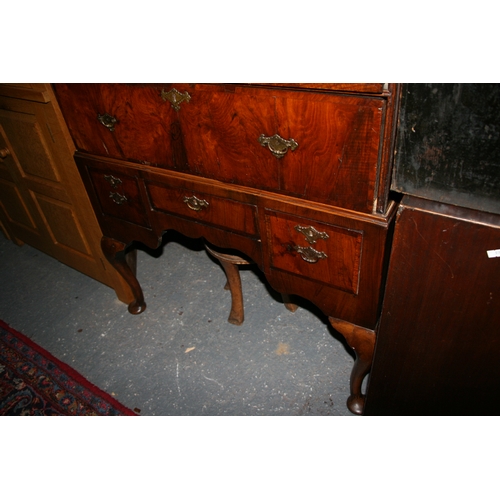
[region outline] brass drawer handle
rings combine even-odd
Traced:
[[[0,149],[0,158],[4,159],[5,158],[9,155],[10,155],[10,150],[7,148],[2,148],[4,149]]]
[[[296,230],[305,236],[306,241],[311,244],[315,244],[319,239],[327,240],[330,236],[325,232],[321,232],[317,230],[312,226],[305,227],[298,225],[294,227]]]
[[[114,175],[104,175],[104,179],[109,182],[112,187],[115,188],[119,185],[122,184],[122,180],[113,176]]]
[[[303,260],[309,263],[316,263],[321,259],[325,259],[329,256],[323,252],[318,251],[313,248],[309,247],[305,247],[295,246],[294,250],[298,252]]]
[[[166,92],[162,90],[160,95],[163,100],[166,101],[168,100],[176,111],[179,111],[180,105],[183,101],[190,102],[191,96],[187,92],[181,93],[174,88],[173,87],[170,91]]]
[[[201,211],[203,209],[208,208],[209,204],[206,200],[202,200],[193,195],[193,196],[189,197],[185,196],[183,200],[191,210],[197,211]]]
[[[277,134],[270,137],[268,137],[263,134],[257,139],[261,145],[265,147],[266,145],[273,155],[278,158],[282,158],[288,151],[288,149],[294,150],[298,147],[298,143],[293,139],[286,140],[281,137]]]
[[[126,196],[120,194],[116,192],[111,192],[109,196],[117,205],[121,205],[125,203],[127,200]]]
[[[98,113],[97,117],[100,123],[113,133],[115,126],[117,123],[117,119],[107,113],[106,113],[102,115]]]

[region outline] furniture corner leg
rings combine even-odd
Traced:
[[[347,406],[350,411],[355,414],[362,415],[365,401],[365,396],[362,392],[362,383],[365,377],[371,369],[373,358],[375,343],[375,331],[364,328],[336,318],[328,317],[333,328],[343,335],[349,345],[355,351],[356,359],[351,373],[350,382],[350,395],[347,401]]]
[[[146,309],[142,289],[135,275],[135,254],[127,256],[125,255],[126,244],[108,237],[103,236],[101,240],[101,247],[105,257],[116,270],[118,271],[130,288],[134,299],[128,306],[128,311],[132,314],[140,314]]]
[[[287,294],[282,293],[282,299],[285,306],[288,311],[294,312],[298,309],[298,305],[294,304],[291,300],[289,295]]]

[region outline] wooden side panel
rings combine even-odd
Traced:
[[[18,113],[0,110],[0,116],[4,129],[8,131],[8,138],[17,158],[19,168],[23,177],[32,177],[35,181],[40,180],[45,180],[51,182],[60,182],[60,178],[51,152],[47,143],[44,124],[40,122],[36,115]],[[25,147],[29,144],[29,148]]]
[[[47,253],[52,244],[49,235],[44,227],[43,219],[37,208],[35,200],[35,192],[25,181],[26,177],[33,181],[33,175],[24,173],[33,170],[40,172],[50,170],[51,164],[50,158],[42,153],[47,150],[44,146],[44,139],[40,140],[40,129],[35,129],[36,118],[34,114],[18,113],[10,110],[0,109],[0,146],[7,149],[10,153],[0,161],[1,178],[0,183],[0,199],[10,227],[18,239]],[[30,140],[35,142],[34,149],[36,153],[33,158],[29,155],[30,149],[22,141],[22,131],[24,127],[30,135]],[[20,164],[17,154],[17,149],[21,149],[21,155],[27,162],[24,167]],[[45,179],[44,186],[55,183],[50,179]],[[37,167],[37,159],[40,155],[40,168]],[[43,177],[39,179],[44,182]]]
[[[370,377],[365,411],[366,415],[498,415],[500,411],[500,328],[500,258],[489,256],[488,251],[500,249],[500,217],[432,202],[405,197],[396,227],[384,303],[378,335],[373,367]]]
[[[14,182],[10,182],[4,179],[0,179],[0,202],[11,224],[17,225],[26,230],[31,231],[36,233],[37,227],[20,191]]]
[[[4,185],[3,193],[5,197],[4,206],[11,219],[11,224],[18,226],[29,244],[48,253],[55,253],[59,259],[65,261],[78,260],[77,254],[81,254],[87,260],[90,256],[90,249],[85,237],[76,223],[77,218],[65,190],[62,186],[57,161],[54,155],[53,139],[50,134],[50,129],[35,109],[32,114],[0,109],[0,120],[5,142],[9,144],[9,149],[12,153],[8,159],[14,183],[10,186],[10,190]],[[64,239],[64,243],[58,239],[58,235]],[[30,235],[25,228],[32,230]],[[73,234],[74,239],[67,238]]]
[[[67,252],[79,252],[83,255],[91,257],[91,249],[86,237],[84,228],[82,228],[72,207],[65,202],[36,193],[34,199],[45,226],[54,245],[65,248]]]
[[[7,238],[10,239],[19,245],[22,245],[24,240],[31,238],[33,234],[37,235],[37,228],[18,186],[16,184],[11,172],[15,168],[12,164],[14,160],[6,142],[6,137],[0,123],[0,148],[3,152],[2,158],[0,158],[0,220],[1,228]],[[22,232],[26,231],[28,236],[21,238],[19,231],[15,229],[19,227]]]

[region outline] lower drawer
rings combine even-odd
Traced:
[[[258,235],[257,222],[257,209],[253,205],[223,198],[197,189],[187,189],[175,186],[175,180],[170,177],[168,185],[155,181],[146,181],[146,187],[153,210],[172,214],[195,220],[199,222],[254,237]]]
[[[101,210],[103,214],[145,227],[150,227],[146,212],[140,192],[139,181],[132,170],[128,173],[106,167],[104,169],[87,163],[85,166],[91,179]]]
[[[266,218],[271,250],[271,267],[311,279],[353,294],[357,294],[359,289],[363,235],[362,231],[355,230],[274,212],[266,212]]]

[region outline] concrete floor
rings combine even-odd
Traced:
[[[298,415],[351,416],[345,404],[349,393],[349,378],[355,356],[340,336],[331,328],[322,314],[305,302],[294,314],[285,308],[279,295],[271,290],[257,269],[243,269],[241,273],[245,307],[245,322],[239,327],[227,322],[230,306],[230,293],[224,289],[225,275],[219,264],[206,254],[200,241],[184,239],[175,233],[167,233],[160,251],[151,252],[139,248],[137,271],[148,308],[142,315],[130,315],[111,289],[27,245],[19,247],[0,234],[0,318],[73,367],[94,384],[111,394],[123,404],[143,415]]]

